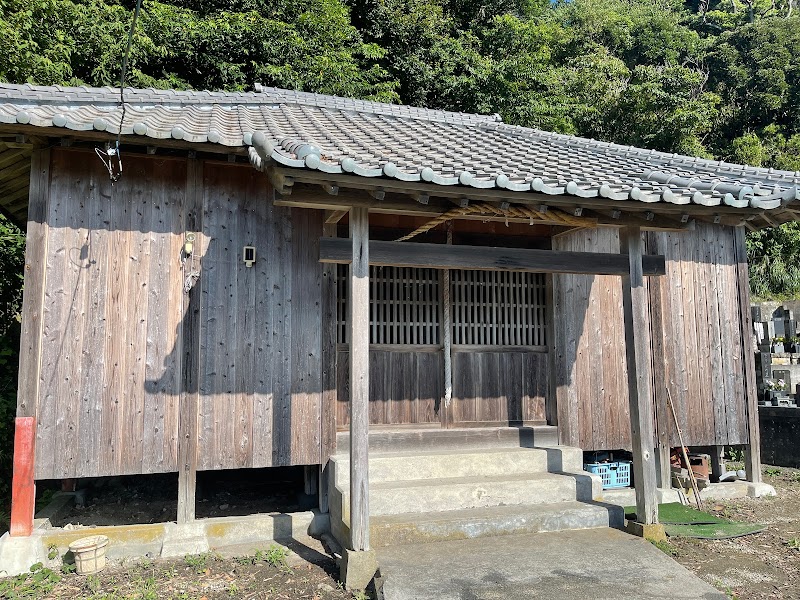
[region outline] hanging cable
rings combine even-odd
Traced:
[[[104,152],[100,148],[96,148],[96,153],[101,160],[108,171],[112,182],[118,181],[122,175],[123,169],[123,165],[121,155],[121,142],[122,128],[126,113],[126,105],[124,96],[124,92],[129,58],[133,41],[133,37],[140,12],[142,0],[137,0],[131,26],[128,33],[127,45],[123,57],[120,82],[120,92],[121,114],[116,142],[113,147],[109,144]]]

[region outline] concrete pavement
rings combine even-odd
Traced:
[[[378,550],[385,600],[518,600],[541,599],[563,600],[658,599],[703,599],[726,600],[727,596],[710,586],[646,541],[609,528],[491,537],[382,548]]]

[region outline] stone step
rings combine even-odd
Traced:
[[[548,468],[548,452],[544,449],[516,448],[489,448],[491,449],[465,451],[452,450],[422,453],[383,453],[371,455],[369,459],[369,480],[371,485],[383,482],[402,480],[418,480],[463,477],[496,476],[546,472]],[[347,456],[338,456],[333,459],[336,464],[334,472],[336,484],[343,488],[349,485],[349,460]]]
[[[620,507],[570,501],[545,504],[466,509],[424,514],[402,514],[378,516],[371,519],[370,542],[373,547],[379,547],[503,535],[605,527],[623,528],[624,524],[624,510]]]
[[[557,503],[532,505],[499,506],[486,508],[464,509],[424,514],[410,513],[372,517],[370,521],[370,543],[372,547],[378,547],[528,533],[611,527],[620,529],[624,527],[624,510],[619,506],[569,501]],[[334,534],[338,539],[349,540],[349,525],[338,521],[332,524]]]
[[[541,425],[543,426],[513,427],[457,428],[450,429],[432,428],[424,428],[389,430],[372,430],[369,434],[369,451],[377,453],[382,452],[395,453],[408,451],[417,452],[432,450],[464,449],[469,450],[492,448],[551,446],[558,445],[558,426]],[[346,452],[349,447],[349,433],[345,431],[337,434],[337,449]]]
[[[407,513],[426,513],[443,511],[511,505],[556,503],[576,500],[576,480],[571,477],[547,473],[528,474],[487,477],[469,477],[403,481],[381,482],[370,485],[369,500],[370,514],[374,516]],[[331,498],[332,501],[341,501],[341,513],[344,521],[349,522],[349,491],[337,487],[337,498]]]

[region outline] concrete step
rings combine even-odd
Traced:
[[[624,524],[624,512],[621,507],[590,504],[572,501],[546,504],[467,509],[424,514],[400,514],[372,517],[370,529],[370,542],[373,547],[379,547],[504,535],[606,527],[622,528]]]
[[[539,473],[548,471],[548,452],[544,449],[518,448],[491,448],[482,450],[450,450],[437,452],[415,453],[377,453],[370,456],[369,463],[369,480],[371,485],[383,482],[403,480],[416,480],[467,477],[514,475],[529,473]],[[338,456],[334,458],[335,464],[335,483],[343,488],[349,485],[349,460],[347,456]]]
[[[371,430],[369,436],[369,452],[383,452],[394,453],[410,451],[417,452],[432,450],[465,449],[469,450],[504,447],[531,448],[537,446],[553,446],[558,444],[558,428],[554,426],[513,427],[461,428],[448,429],[430,428],[388,430]],[[337,436],[337,449],[346,452],[349,447],[349,432],[339,432]]]
[[[370,514],[374,516],[407,513],[425,513],[474,508],[482,508],[506,505],[537,504],[576,500],[576,481],[571,477],[545,473],[535,473],[510,476],[449,478],[422,480],[382,482],[370,485],[369,500]],[[349,522],[349,491],[339,489],[343,519]]]

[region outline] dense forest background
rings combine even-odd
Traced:
[[[500,114],[506,122],[644,147],[800,171],[800,8],[798,0],[579,0],[554,2],[541,0],[144,0],[131,55],[128,85],[160,88],[250,90],[255,83],[451,110]],[[117,85],[135,0],[0,0],[0,82],[74,85]],[[7,489],[16,370],[14,364],[24,242],[13,225],[0,220],[0,364],[0,438],[0,497]],[[752,291],[758,297],[785,298],[800,294],[800,227],[794,223],[772,231],[749,234]]]

